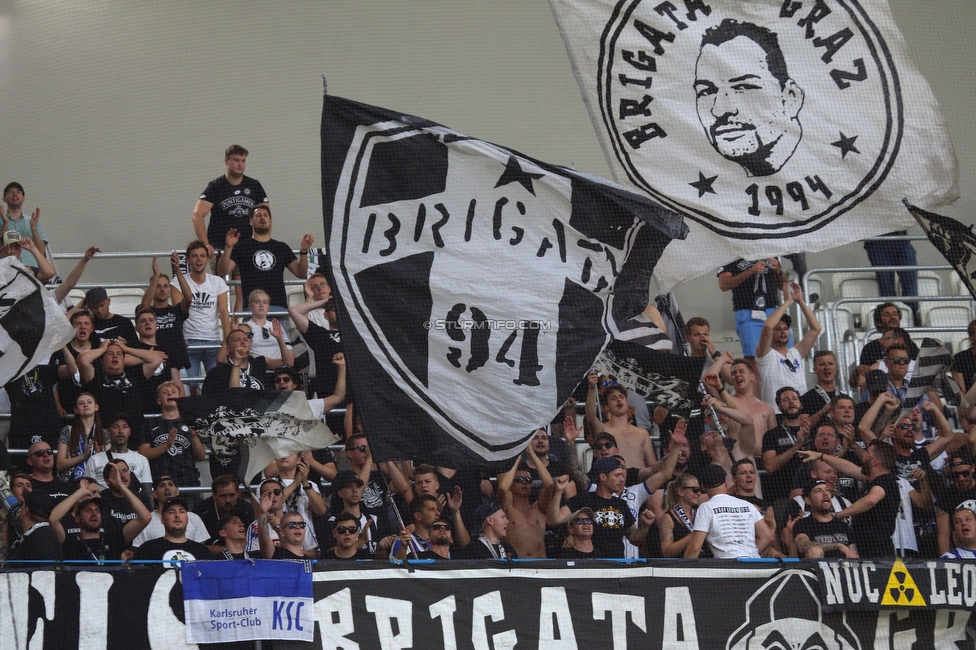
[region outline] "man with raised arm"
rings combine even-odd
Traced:
[[[138,442],[138,452],[148,459],[153,476],[157,478],[164,475],[172,477],[177,486],[195,487],[200,485],[200,475],[195,463],[206,459],[206,449],[195,430],[184,421],[180,413],[177,401],[183,394],[176,382],[165,382],[156,390],[156,399],[161,415],[157,425],[152,429],[148,438]]]
[[[170,258],[173,280],[172,284],[167,275],[160,272],[156,257],[153,258],[152,267],[153,275],[141,302],[140,309],[150,308],[155,317],[156,323],[155,339],[158,346],[169,356],[169,367],[183,371],[190,367],[183,330],[193,299],[192,292],[180,269],[178,254],[174,252]],[[137,312],[137,332],[138,328],[138,310]]]
[[[22,242],[31,241],[31,248],[24,252],[21,257],[21,261],[25,266],[38,268],[41,257],[45,258],[46,246],[48,241],[40,220],[40,209],[36,207],[28,220],[23,213],[23,206],[26,196],[23,186],[17,182],[9,182],[4,189],[2,200],[7,206],[5,210],[0,210],[0,237],[10,231],[18,233]]]
[[[173,478],[167,475],[161,475],[155,481],[155,486],[151,495],[156,508],[151,514],[151,520],[144,530],[140,532],[133,542],[133,546],[138,547],[150,540],[163,536],[164,532],[162,521],[162,509],[165,503],[180,496],[180,490]],[[201,518],[195,513],[191,511],[186,513],[187,522],[186,527],[186,533],[189,538],[202,543],[207,543],[210,538],[210,534]]]
[[[587,428],[596,434],[606,431],[614,436],[628,468],[634,467],[639,470],[652,466],[656,460],[650,435],[646,429],[631,424],[630,408],[626,389],[619,386],[613,386],[602,396],[601,406],[608,418],[604,424],[597,415],[596,405],[598,397],[597,383],[598,379],[597,373],[591,370],[588,375],[589,389],[587,395],[585,408]]]
[[[221,245],[228,230],[234,226],[246,236],[250,236],[250,228],[246,218],[250,209],[258,203],[268,203],[268,197],[260,182],[255,179],[244,175],[248,150],[237,144],[228,147],[225,151],[225,174],[211,181],[200,196],[192,212],[193,227],[197,238],[203,242],[210,257],[214,254],[214,244]],[[211,216],[209,225],[203,226],[208,212]]]
[[[86,560],[90,561],[119,560],[128,546],[151,521],[151,514],[140,499],[123,483],[118,483],[121,492],[137,516],[122,524],[114,517],[103,518],[101,498],[98,484],[91,479],[81,478],[77,490],[52,510],[50,524],[62,543],[65,560]],[[78,533],[67,533],[61,521],[69,514],[73,514],[73,518],[78,527]],[[112,465],[114,471],[119,471],[116,466]]]
[[[776,426],[776,414],[772,405],[758,398],[757,392],[759,388],[756,372],[745,358],[733,359],[726,351],[707,372],[703,380],[709,393],[725,402],[729,406],[745,413],[752,419],[756,436]],[[731,380],[735,391],[734,395],[727,391],[720,377],[723,365],[731,362]]]
[[[338,377],[337,369],[328,361],[344,351],[335,313],[335,305],[331,296],[320,300],[313,300],[289,307],[289,315],[311,351],[315,363],[316,375],[309,384],[312,391],[320,396],[328,395],[334,393]],[[324,312],[327,320],[324,326],[312,319],[311,315],[320,309]]]
[[[147,493],[152,490],[152,481],[151,470],[147,459],[136,451],[128,448],[128,443],[132,434],[132,430],[130,418],[122,414],[117,414],[113,419],[102,421],[108,423],[107,433],[110,440],[110,447],[104,451],[92,455],[86,463],[85,470],[85,477],[96,480],[102,487],[110,487],[103,473],[104,468],[110,463],[120,460],[126,463],[127,468],[131,469],[138,479],[147,489]]]
[[[545,544],[546,514],[554,489],[554,482],[548,470],[540,462],[530,443],[525,450],[530,462],[534,467],[543,483],[543,487],[538,499],[534,502],[530,500],[532,480],[528,467],[521,465],[522,456],[517,457],[510,470],[497,478],[496,502],[501,505],[509,522],[506,541],[514,547],[520,558],[546,558]]]
[[[756,349],[757,366],[761,377],[761,398],[768,403],[774,403],[774,397],[779,389],[788,386],[795,388],[799,396],[807,391],[806,378],[802,370],[802,359],[811,351],[823,328],[803,298],[802,291],[797,283],[784,283],[782,288],[784,297],[783,303],[777,307],[764,323]],[[794,301],[799,305],[809,328],[795,346],[789,347],[790,329],[792,320],[787,311]]]
[[[162,507],[162,520],[164,531],[164,536],[147,541],[139,547],[134,556],[134,560],[162,560],[165,567],[171,567],[173,563],[183,561],[206,560],[214,559],[206,546],[187,537],[188,511],[186,501],[178,496],[165,502]]]

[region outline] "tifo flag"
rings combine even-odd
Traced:
[[[840,1],[754,0],[642,2],[638,0],[550,0],[585,102],[616,180],[630,185],[685,216],[691,231],[689,237],[668,247],[655,270],[662,289],[717,269],[736,258],[755,259],[796,252],[817,251],[914,225],[898,215],[897,201],[906,195],[915,204],[931,209],[957,199],[957,167],[942,115],[928,85],[911,62],[886,0]]]
[[[954,219],[922,210],[905,201],[906,206],[921,226],[931,242],[954,268],[972,296],[976,299],[976,235],[973,230],[973,225],[967,226]]]
[[[311,564],[307,562],[261,560],[242,561],[191,562],[182,564],[182,576],[187,644],[195,644],[277,639],[312,642],[314,638],[314,612]]]
[[[696,396],[703,365],[703,360],[654,350],[638,344],[625,341],[613,341],[594,365],[594,369],[600,374],[612,377],[620,385],[683,417],[689,417],[692,410],[699,406],[691,401]]]
[[[241,388],[234,388],[223,391],[178,399],[181,415],[194,427],[204,444],[213,452],[221,452],[238,446],[241,459],[238,474],[245,482],[275,459],[307,450],[324,448],[338,439],[324,422],[315,418],[305,394],[300,391],[257,390]]]
[[[53,297],[33,275],[13,257],[0,258],[0,386],[16,379],[33,368],[52,353],[64,346],[74,336],[74,330]]]
[[[645,198],[601,179],[532,159],[512,150],[473,138],[427,120],[326,95],[322,123],[323,210],[345,352],[357,402],[377,460],[422,457],[455,466],[508,458],[519,452],[535,429],[544,426],[569,396],[616,331],[616,324],[641,312],[647,303],[651,270],[669,241],[687,232],[679,217]]]

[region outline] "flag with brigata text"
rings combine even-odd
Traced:
[[[321,128],[324,218],[348,370],[372,449],[378,460],[420,457],[452,466],[504,460],[518,453],[535,430],[546,425],[582,379],[624,320],[642,312],[647,302],[651,272],[668,242],[687,233],[680,217],[650,200],[607,181],[536,160],[513,150],[470,137],[425,119],[326,95]]]
[[[691,231],[687,238],[668,247],[654,272],[663,289],[712,271],[738,258],[763,259],[776,255],[821,250],[914,225],[897,204],[903,196],[929,210],[957,199],[957,166],[944,119],[929,86],[911,60],[886,0],[676,0],[645,2],[638,0],[549,0],[590,116],[616,179],[683,215]]]

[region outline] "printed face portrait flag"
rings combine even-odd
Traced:
[[[685,216],[690,236],[668,247],[654,272],[663,291],[739,258],[760,259],[776,255],[821,250],[915,225],[898,205],[903,196],[924,209],[946,204],[957,199],[957,166],[944,121],[930,88],[911,62],[886,0],[682,0],[646,2],[639,0],[550,0],[585,102],[615,179]]]
[[[322,123],[323,207],[332,277],[350,380],[377,460],[412,458],[420,452],[427,461],[440,459],[454,466],[506,459],[516,454],[536,429],[546,425],[617,331],[616,324],[641,312],[647,301],[651,270],[669,241],[687,232],[678,216],[647,199],[609,182],[526,157],[515,151],[469,137],[427,120],[326,95]]]

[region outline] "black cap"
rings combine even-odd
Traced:
[[[175,486],[175,480],[171,475],[166,474],[156,477],[153,481],[153,489],[157,488],[162,481],[167,480],[173,482]]]
[[[887,391],[889,382],[887,373],[878,369],[875,369],[868,372],[865,379],[866,390],[870,393]]]
[[[495,502],[492,502],[487,504],[483,504],[476,509],[475,515],[475,519],[478,525],[479,532],[483,527],[486,519],[503,508]]]
[[[336,474],[332,481],[332,487],[334,492],[342,489],[352,483],[364,484],[362,480],[357,473],[351,470],[342,470]]]
[[[827,485],[826,481],[819,479],[815,480],[803,489],[803,497],[809,497],[815,487],[819,485]]]
[[[3,192],[4,196],[11,188],[15,188],[19,189],[21,193],[26,194],[24,189],[22,185],[18,182],[9,182],[5,187]]]
[[[186,510],[188,510],[187,502],[183,498],[179,497],[174,497],[167,500],[164,505],[161,512],[164,514],[172,507],[181,506]]]
[[[88,290],[85,295],[85,304],[90,305],[101,302],[109,298],[106,290],[101,287],[96,287]]]
[[[57,501],[53,497],[46,493],[41,491],[25,491],[23,494],[24,503],[35,517],[43,519],[49,518],[53,509],[57,506]]]
[[[727,472],[722,466],[716,464],[710,464],[703,469],[699,481],[702,488],[708,490],[722,485],[726,482]]]

